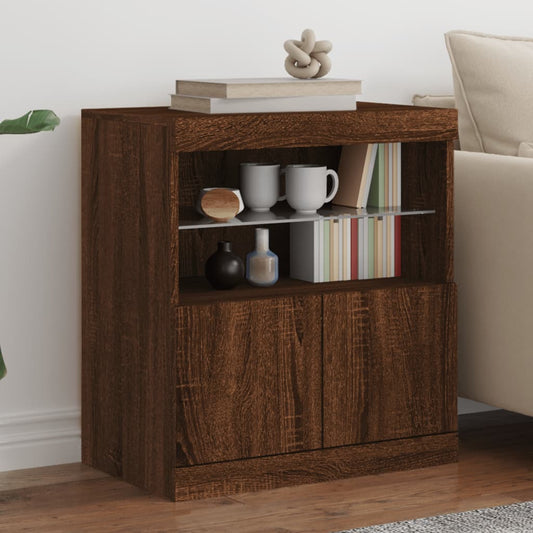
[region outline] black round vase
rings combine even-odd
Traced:
[[[219,241],[217,251],[207,259],[205,266],[205,276],[210,283],[215,289],[220,290],[231,289],[244,279],[244,265],[242,260],[231,251],[231,242],[227,241]]]

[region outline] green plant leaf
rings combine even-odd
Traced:
[[[54,130],[60,123],[59,117],[51,110],[33,110],[16,119],[5,120],[0,123],[0,134],[23,134]]]
[[[3,358],[1,350],[1,347],[0,349],[0,379],[1,379],[6,375],[7,371]]]

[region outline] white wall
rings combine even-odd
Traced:
[[[526,0],[490,2],[486,0],[434,2],[430,0],[357,2],[349,0],[307,1],[203,0],[186,1],[154,0],[0,0],[0,119],[19,116],[31,108],[52,108],[63,120],[56,132],[27,136],[1,136],[0,141],[0,336],[9,374],[0,384],[0,470],[79,459],[80,355],[80,108],[97,107],[168,105],[175,78],[202,77],[283,76],[283,40],[297,38],[306,26],[315,29],[318,39],[329,39],[334,43],[332,76],[364,79],[364,100],[406,103],[414,92],[451,93],[451,75],[442,33],[458,28],[524,36],[531,32],[533,2]]]

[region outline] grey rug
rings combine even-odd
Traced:
[[[510,505],[436,516],[427,518],[392,523],[343,531],[337,533],[528,533],[533,532],[533,502],[524,502]]]

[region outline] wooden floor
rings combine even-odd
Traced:
[[[14,533],[21,531],[57,532],[152,531],[248,533],[324,533],[367,525],[533,500],[533,419],[500,411],[460,416],[460,463],[406,472],[376,475],[359,478],[187,503],[173,503],[147,495],[140,490],[92,469],[76,464],[0,473],[0,531]]]

